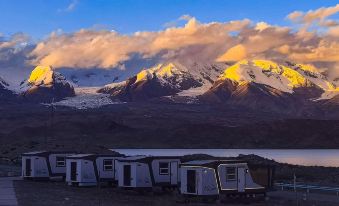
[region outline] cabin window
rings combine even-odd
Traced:
[[[113,160],[103,160],[103,170],[106,171],[112,171],[113,169]]]
[[[162,175],[168,175],[169,173],[169,163],[167,162],[160,162],[159,165],[159,174]]]
[[[56,167],[65,167],[66,163],[66,157],[61,156],[57,156],[56,159]]]
[[[235,181],[236,179],[236,167],[227,167],[226,170],[226,181]]]

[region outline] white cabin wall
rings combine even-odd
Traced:
[[[180,167],[180,180],[181,182],[179,190],[180,190],[180,193],[185,194],[187,193],[187,186],[186,188],[187,182],[187,168],[185,167]]]
[[[172,162],[177,162],[177,165],[179,168],[180,160],[176,159],[154,159],[151,164],[154,178],[156,184],[157,183],[170,183],[171,173],[170,164],[169,167],[169,171],[168,175],[160,175],[159,170],[159,163],[161,162],[165,162],[169,164]],[[177,167],[178,174],[179,176],[179,172]],[[181,178],[176,178],[179,179]]]
[[[262,187],[254,182],[250,173],[250,171],[247,164],[245,163],[240,163],[238,164],[219,165],[218,169],[220,180],[221,186],[223,190],[232,189],[237,190],[238,188],[237,182],[238,178],[238,176],[236,177],[236,181],[226,181],[226,167],[237,167],[236,172],[238,168],[245,168],[249,172],[245,173],[245,188],[258,188]]]
[[[66,157],[71,155],[73,154],[50,154],[49,156],[49,160],[51,168],[52,173],[64,173],[65,175],[66,171],[66,166],[64,167],[57,167],[56,164],[56,159],[57,155],[59,157]]]
[[[119,162],[116,158],[114,161],[114,180],[116,180],[116,182],[119,178]]]
[[[216,177],[215,170],[211,168],[201,168],[201,178],[202,176],[201,183],[201,194],[204,195],[217,195],[219,194],[219,190]]]
[[[132,167],[132,177],[134,181],[135,179],[135,186],[138,187],[152,187],[152,181],[148,164],[142,163],[133,163],[134,167]]]
[[[72,160],[68,159],[66,159],[66,177],[65,181],[67,182],[71,182],[71,164]]]
[[[130,162],[120,162],[116,161],[116,165],[118,185],[120,187],[136,187],[137,185],[137,178],[136,163]],[[131,186],[125,186],[124,183],[124,165],[130,165],[131,167]]]
[[[76,171],[77,175],[76,176],[76,181],[74,182],[80,182],[81,180],[81,164],[82,160],[80,159],[66,159],[66,182],[72,182],[71,177],[71,164],[72,162],[76,162]]]
[[[237,181],[237,176],[236,174],[236,179],[233,181],[227,181],[226,178],[226,168],[229,167],[236,167],[236,173],[237,171],[237,167],[241,166],[242,165],[234,164],[229,164],[227,165],[220,165],[217,170],[219,175],[220,183],[222,191],[223,190],[237,190],[238,188],[237,184],[238,180]]]
[[[92,183],[97,182],[95,174],[94,166],[93,161],[87,160],[83,160],[82,160],[80,165],[79,163],[80,168],[79,172],[78,172],[80,176],[80,182],[85,183]]]
[[[113,157],[99,157],[96,159],[96,163],[98,170],[100,179],[101,178],[107,178],[114,179],[114,163],[115,158]],[[113,166],[112,171],[104,171],[103,162],[103,160],[113,160]]]
[[[49,177],[49,173],[47,163],[47,159],[45,157],[33,156],[32,157],[32,163],[33,161],[32,168],[32,177]]]
[[[198,180],[201,180],[201,174],[200,176],[201,171],[199,167],[193,167],[185,166],[180,168],[180,182],[181,182],[180,186],[180,190],[181,194],[192,194],[187,192],[187,170],[195,170],[196,172],[196,194],[202,193],[202,189],[199,189],[200,186],[201,188],[201,181]]]
[[[119,187],[123,187],[123,169],[122,164],[124,164],[118,161],[116,161],[115,165],[116,173],[115,175],[118,181],[118,185]]]

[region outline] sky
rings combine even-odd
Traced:
[[[266,59],[280,62],[287,61],[306,64],[318,68],[320,72],[325,72],[334,79],[339,78],[339,5],[338,1],[323,0],[319,1],[307,0],[286,0],[282,1],[256,0],[238,1],[213,0],[78,0],[0,0],[0,77],[14,81],[21,81],[36,65],[51,66],[56,69],[90,70],[88,69],[116,70],[124,72],[127,76],[142,69],[143,65],[157,64],[170,61],[177,61],[188,66],[198,62],[236,62],[245,59]]]
[[[0,31],[3,35],[8,36],[18,32],[23,32],[31,36],[33,39],[38,40],[46,37],[53,31],[61,30],[65,32],[73,32],[83,28],[94,28],[115,30],[120,33],[129,34],[138,31],[156,31],[161,30],[168,24],[185,14],[192,16],[205,23],[214,21],[223,22],[234,20],[238,20],[247,18],[255,22],[265,21],[270,24],[285,25],[290,25],[290,21],[286,20],[286,15],[296,10],[305,11],[314,10],[320,7],[326,7],[335,5],[339,1],[329,0],[323,0],[319,1],[311,0],[285,0],[281,1],[263,0],[239,0],[235,1],[219,0],[95,0],[32,0],[28,1],[20,0],[2,0],[0,3]]]

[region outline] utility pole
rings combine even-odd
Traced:
[[[296,205],[298,206],[299,205],[298,202],[297,188],[296,185],[296,175],[294,172],[293,180],[294,184],[294,188],[296,201]]]

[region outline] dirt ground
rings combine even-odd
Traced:
[[[238,199],[230,201],[220,201],[212,203],[204,203],[195,199],[188,203],[183,203],[180,195],[175,192],[169,193],[152,193],[140,194],[134,191],[128,191],[117,188],[107,187],[100,187],[80,188],[67,186],[64,182],[45,182],[23,181],[14,181],[15,190],[18,200],[19,206],[65,206],[93,206],[124,205],[129,206],[152,205],[159,205],[163,206],[172,205],[221,205],[240,206],[244,205],[259,206],[275,206],[296,205],[295,196],[290,192],[270,192],[265,200],[242,200]],[[317,196],[308,200],[303,200],[303,195],[299,195],[299,206],[304,206],[308,205],[313,206],[330,206],[339,205],[339,202],[336,202],[337,196],[333,195]]]

